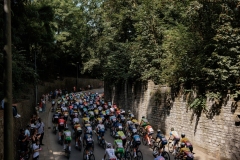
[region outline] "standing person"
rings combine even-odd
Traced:
[[[43,150],[40,148],[39,140],[36,140],[36,143],[34,143],[32,148],[33,150],[33,160],[39,160],[39,151]]]
[[[44,126],[45,128],[43,121],[42,123],[41,118],[39,118],[38,121],[37,125],[36,123],[36,128],[38,132],[38,134],[40,134],[41,135],[40,140],[40,145],[44,145],[42,142],[44,135]]]
[[[42,111],[45,112],[46,105],[45,96],[44,94],[42,101]]]

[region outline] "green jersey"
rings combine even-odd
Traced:
[[[65,140],[71,140],[71,131],[67,130],[65,132],[64,130]]]

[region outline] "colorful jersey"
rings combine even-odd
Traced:
[[[111,148],[107,148],[105,152],[105,154],[109,155],[108,156],[108,159],[111,159],[116,158],[115,154],[115,150]]]
[[[134,141],[137,142],[141,142],[140,136],[138,135],[134,135],[133,138]]]
[[[67,130],[65,132],[64,130],[65,140],[71,140],[71,131]]]
[[[179,141],[183,143],[189,142],[188,138],[183,138]]]
[[[84,122],[89,121],[89,117],[84,117],[83,120]]]
[[[126,139],[126,137],[123,131],[118,131],[117,134],[121,137],[122,141],[124,139]]]
[[[193,158],[193,154],[191,152],[189,148],[185,147],[183,148],[181,148],[179,153],[182,154],[183,154],[190,158]]]
[[[154,159],[155,160],[165,160],[165,158],[161,156],[159,156]]]
[[[65,124],[65,120],[63,119],[58,119],[58,124],[60,125],[64,125]]]
[[[153,128],[151,127],[153,126],[147,125],[145,128],[145,130],[149,133],[150,133],[154,132]]]
[[[117,148],[123,148],[123,143],[121,139],[118,139],[114,141],[114,145],[115,144]]]
[[[170,134],[170,136],[173,136],[175,140],[176,139],[180,139],[178,133],[175,131],[171,131]]]
[[[136,124],[138,124],[138,121],[136,119],[132,119],[132,122]]]
[[[78,130],[76,129],[80,127],[81,129],[81,125],[80,124],[76,124],[75,126],[74,124],[74,129],[76,130]]]
[[[147,119],[146,118],[142,118],[141,123],[142,126],[144,127],[148,125],[149,125],[149,123]]]

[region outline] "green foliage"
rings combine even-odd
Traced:
[[[213,93],[215,92],[210,92],[206,94],[206,97],[210,98],[208,99],[213,99],[220,100],[222,98],[222,94],[219,92]]]
[[[196,98],[191,102],[190,101],[189,108],[192,109],[196,114],[200,114],[201,112],[206,110],[206,97],[202,96],[199,96]]]
[[[19,1],[16,3],[12,3],[12,19],[13,55],[20,58],[14,59],[14,78],[19,79],[18,82],[14,82],[15,87],[19,86],[27,80],[36,80],[37,75],[34,75],[34,55],[37,55],[38,74],[40,78],[45,77],[49,77],[58,72],[62,75],[76,75],[76,62],[79,62],[81,72],[106,80],[112,85],[121,83],[124,81],[146,81],[150,79],[157,84],[167,84],[175,87],[181,84],[190,88],[194,85],[201,89],[201,94],[204,94],[207,90],[211,92],[207,96],[214,98],[220,98],[217,94],[227,90],[235,89],[237,80],[240,75],[240,50],[239,46],[240,24],[240,8],[236,9],[237,5],[235,1],[224,1],[217,3],[209,3],[205,1],[191,0],[179,1],[157,0],[110,0],[106,1],[102,0],[76,0],[72,1],[62,0],[46,0],[44,1],[36,0],[34,1]],[[19,63],[24,60],[27,63]],[[0,22],[4,22],[1,17]],[[27,68],[26,72],[22,68]],[[195,104],[203,104],[199,102]]]

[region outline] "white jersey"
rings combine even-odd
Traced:
[[[74,125],[77,121],[79,124],[79,118],[74,118],[73,121]]]
[[[97,126],[98,130],[105,130],[105,126],[102,124],[98,124]]]
[[[109,157],[106,159],[109,159],[116,158],[115,154],[115,150],[111,148],[107,148],[105,152],[105,154]]]
[[[65,136],[67,137],[71,137],[71,131],[67,130],[68,131],[64,131]]]
[[[67,109],[66,107],[62,107],[62,110],[63,112],[68,110]]]
[[[129,121],[126,122],[129,127],[132,123],[133,125],[133,122],[129,120]]]

